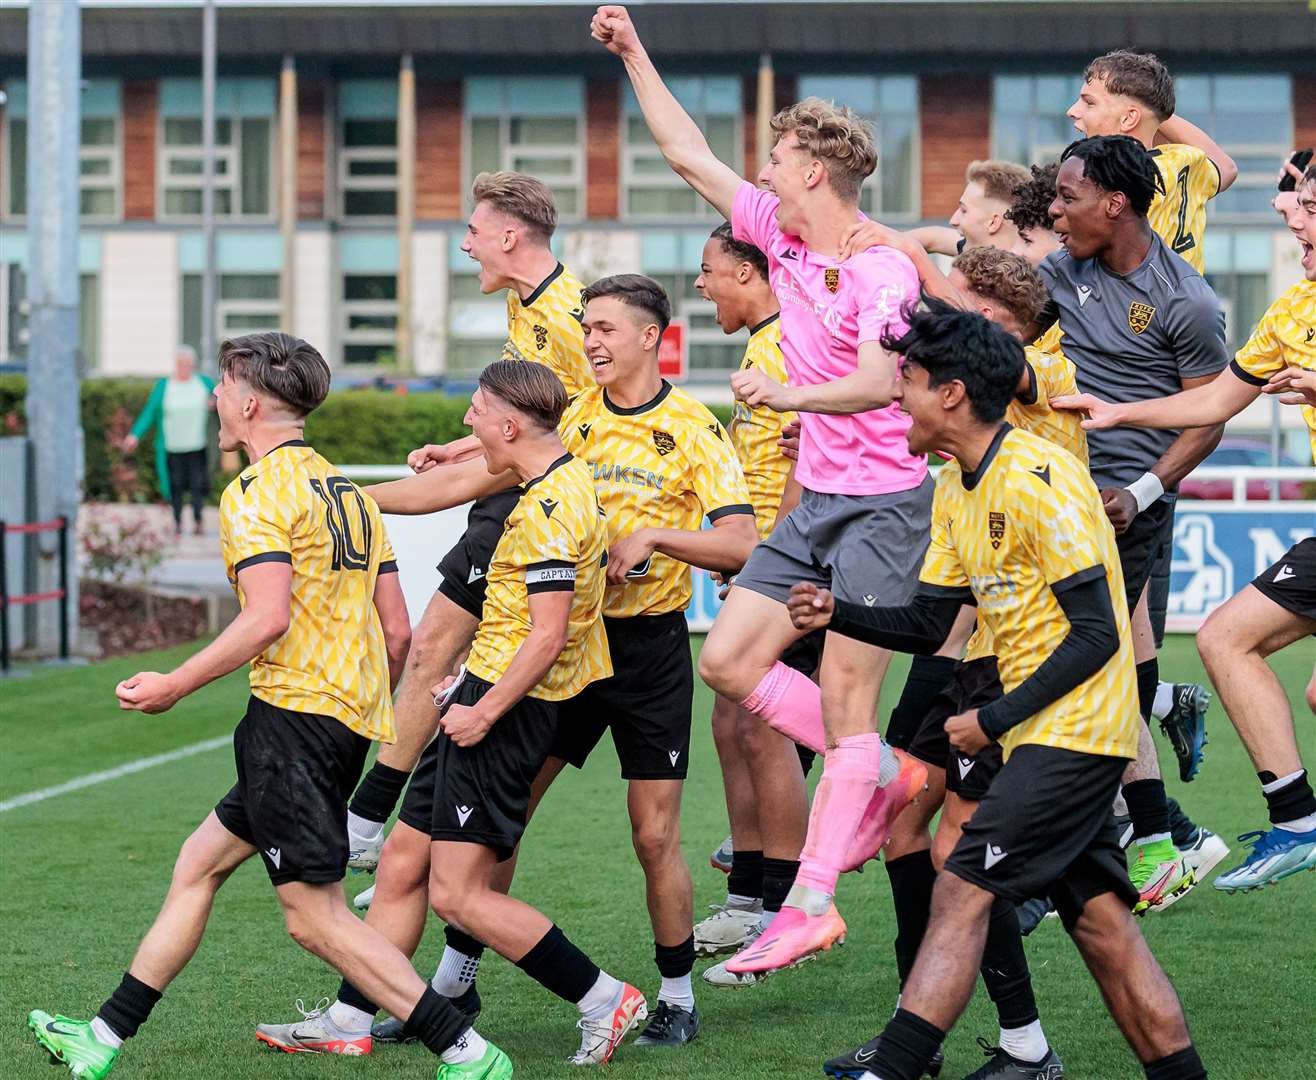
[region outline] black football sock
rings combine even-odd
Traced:
[[[1316,797],[1310,784],[1307,771],[1303,770],[1291,779],[1283,780],[1269,772],[1258,773],[1269,810],[1269,817],[1272,824],[1281,824],[1316,815]]]
[[[1158,779],[1137,780],[1124,786],[1122,792],[1132,824],[1135,843],[1144,842],[1153,837],[1164,837],[1170,834],[1169,813],[1163,781]]]
[[[997,897],[992,906],[980,972],[988,992],[998,1011],[1000,1027],[1004,1029],[1021,1028],[1039,1019],[1015,905],[1009,901]]]
[[[1135,671],[1140,715],[1144,722],[1149,722],[1152,714],[1152,709],[1159,680],[1159,662],[1154,658],[1135,665]]]
[[[927,1067],[943,1043],[946,1033],[920,1017],[899,1007],[884,1029],[867,1065],[868,1071],[882,1080],[918,1080],[925,1074]]]
[[[779,912],[793,884],[799,868],[799,861],[778,859],[765,857],[763,861],[763,906],[765,912]]]
[[[1173,797],[1167,797],[1167,806],[1169,817],[1171,837],[1177,849],[1181,851],[1189,848],[1196,839],[1199,828],[1186,814],[1181,807]]]
[[[932,892],[936,874],[929,850],[919,850],[886,862],[894,904],[897,933],[894,942],[898,974],[902,986],[911,971],[928,924]]]
[[[349,812],[369,821],[380,823],[386,822],[395,808],[411,773],[392,768],[377,761],[358,786],[349,806]]]
[[[373,1016],[379,1011],[379,1006],[369,999],[345,978],[341,984],[337,996],[337,1001]]]
[[[148,1018],[153,1008],[161,999],[163,994],[126,972],[121,981],[109,999],[104,1002],[96,1015],[123,1040],[134,1037]]]
[[[733,850],[732,867],[728,876],[728,895],[762,900],[763,895],[763,854],[761,850]]]
[[[438,994],[427,985],[421,997],[404,1024],[404,1032],[419,1039],[433,1054],[440,1055],[471,1027],[471,1020],[447,999]]]
[[[1144,1065],[1147,1080],[1206,1080],[1208,1074],[1195,1048],[1191,1045],[1185,1049]]]
[[[554,925],[544,936],[516,965],[551,992],[574,1005],[582,1000],[598,979],[600,969]]]

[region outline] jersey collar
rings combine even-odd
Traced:
[[[555,470],[572,460],[573,456],[570,452],[567,452],[552,462],[547,468],[544,473],[525,482],[522,486],[522,492],[528,491],[533,486],[545,478]]]
[[[531,306],[558,277],[564,272],[565,268],[561,262],[558,262],[553,270],[535,289],[528,297],[521,301],[522,305],[526,307]]]
[[[271,453],[284,448],[293,447],[304,447],[309,446],[308,442],[302,439],[293,439],[284,442],[273,448],[270,452]]]
[[[754,326],[750,328],[749,332],[751,337],[778,320],[780,316],[780,312],[778,311]]]
[[[976,469],[969,471],[961,471],[961,486],[966,490],[972,490],[982,478],[997,454],[1004,439],[1013,428],[1009,423],[1003,423],[997,432]]]
[[[653,409],[662,403],[672,390],[673,386],[663,378],[660,390],[656,396],[649,401],[638,406],[626,408],[615,405],[609,397],[606,388],[602,392],[602,397],[604,404],[609,411],[617,415],[637,415]]]

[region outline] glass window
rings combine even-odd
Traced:
[[[218,277],[215,309],[216,343],[232,336],[280,329],[280,279],[278,274],[264,273],[220,273]],[[189,273],[182,276],[180,295],[180,336],[183,343],[200,352],[200,340],[202,336],[202,275]]]
[[[383,218],[396,216],[398,159],[397,138],[397,83],[384,80],[346,80],[339,88],[340,126],[338,181],[342,216],[352,218]]]
[[[343,298],[339,329],[343,361],[347,365],[393,365],[396,361],[398,311],[396,274],[391,273],[350,273],[343,276]]]
[[[996,76],[993,81],[992,118],[992,157],[1025,164],[1041,163],[1058,159],[1060,154],[1078,135],[1065,113],[1077,98],[1082,85],[1081,71],[1072,75]]]
[[[98,274],[82,273],[79,278],[80,288],[79,321],[79,341],[80,357],[79,370],[85,372],[95,367],[99,355],[100,333],[100,295]]]
[[[573,77],[479,77],[466,80],[467,188],[479,172],[505,169],[527,173],[543,180],[552,190],[560,219],[580,217],[584,206],[584,80]]]
[[[704,218],[715,220],[721,216],[700,197],[667,165],[650,134],[628,82],[624,87],[622,173],[624,217],[633,218]],[[741,80],[736,77],[678,77],[667,80],[669,88],[704,133],[715,155],[738,172],[743,170],[743,113]]]
[[[114,220],[120,218],[121,166],[120,125],[117,117],[90,117],[81,120],[80,169],[80,213],[87,218]],[[26,212],[27,119],[11,116],[7,121],[8,141],[6,160],[6,173],[8,196],[5,207],[8,216],[23,217]]]
[[[235,220],[268,220],[274,213],[272,190],[274,127],[272,80],[219,80],[216,97],[214,165],[214,211],[217,217]],[[197,80],[162,80],[162,111],[160,133],[160,202],[157,215],[163,219],[189,219],[201,216],[204,161],[200,96]]]
[[[865,182],[861,195],[860,208],[867,214],[889,220],[914,220],[920,216],[919,129],[919,110],[917,78],[912,76],[805,75],[799,79],[799,97],[815,96],[849,106],[873,124],[877,135],[879,158],[877,172]]]

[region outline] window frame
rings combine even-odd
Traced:
[[[339,371],[391,371],[397,369],[397,345],[401,314],[400,303],[396,295],[398,270],[358,271],[341,271],[338,277],[338,294],[340,315],[337,326],[337,354]],[[346,282],[349,277],[391,277],[394,282],[395,297],[391,300],[349,300],[346,295]],[[379,346],[390,345],[395,359],[390,363],[377,361],[366,362],[348,361],[346,350],[352,346]],[[352,316],[375,316],[380,315],[393,316],[394,326],[391,332],[378,329],[353,329],[350,325]]]
[[[123,125],[121,112],[112,116],[96,116],[82,117],[82,122],[89,120],[110,120],[114,128],[114,142],[110,145],[85,145],[79,132],[79,220],[93,224],[117,223],[123,219]],[[0,180],[0,220],[11,222],[26,222],[26,201],[23,212],[13,212],[10,208],[13,170],[12,166],[13,154],[9,152],[13,123],[17,122],[27,126],[28,117],[13,117],[10,109],[5,109],[3,127],[0,131],[0,154],[4,163]],[[99,191],[108,189],[113,193],[114,209],[108,214],[82,213],[81,198],[85,190]],[[81,171],[83,160],[108,160],[110,167],[108,174],[86,176]],[[24,193],[26,197],[26,177],[24,177]]]
[[[231,211],[226,214],[216,209],[214,218],[225,223],[269,223],[276,218],[276,123],[274,117],[217,111],[215,116],[216,128],[222,119],[229,122],[230,141],[227,145],[216,142],[214,149],[214,190],[228,189]],[[193,224],[202,221],[203,215],[170,213],[167,208],[167,191],[204,191],[204,173],[171,175],[168,166],[174,159],[194,159],[200,161],[204,171],[204,147],[166,143],[166,125],[169,120],[198,120],[202,118],[188,115],[165,115],[161,112],[157,116],[156,147],[157,151],[156,208],[155,219],[160,222]],[[263,214],[245,214],[241,212],[242,198],[242,124],[244,119],[263,120],[267,126],[269,210]],[[223,159],[227,170],[221,174],[217,164]]]
[[[345,222],[366,224],[391,222],[396,219],[397,201],[400,194],[399,174],[400,156],[397,138],[398,118],[346,116],[339,113],[336,118],[336,168],[337,212],[339,219]],[[395,130],[393,147],[380,146],[350,147],[346,145],[345,128],[346,123],[365,120],[392,122]],[[384,191],[393,193],[395,201],[393,214],[367,214],[349,213],[346,207],[348,192]],[[351,164],[360,161],[390,161],[395,168],[392,176],[352,176],[350,170]]]

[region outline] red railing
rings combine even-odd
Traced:
[[[10,525],[0,520],[0,670],[8,674],[11,666],[11,647],[9,627],[9,608],[51,601],[59,601],[60,658],[69,658],[68,581],[68,519],[61,517],[49,521]],[[6,536],[17,534],[34,534],[43,532],[58,532],[59,544],[60,587],[56,590],[11,596],[8,591]]]

